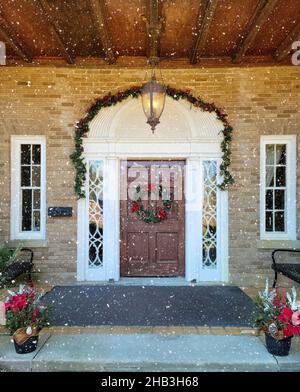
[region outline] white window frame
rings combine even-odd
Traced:
[[[296,228],[296,168],[297,164],[296,159],[296,135],[270,135],[266,136],[261,136],[260,149],[260,240],[296,240],[297,233]],[[266,211],[265,206],[265,190],[266,164],[265,166],[266,158],[266,144],[286,144],[287,148],[286,149],[286,201],[285,205],[286,219],[286,232],[267,232],[265,229],[265,215]]]
[[[10,233],[11,240],[45,240],[46,234],[46,136],[15,136],[11,136],[11,210]],[[21,197],[21,144],[41,144],[41,185],[40,198],[41,196],[40,205],[40,231],[21,231],[21,214],[22,212]]]

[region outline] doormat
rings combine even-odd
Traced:
[[[58,326],[190,326],[252,327],[254,318],[255,304],[239,287],[233,286],[129,286],[107,285],[77,285],[75,286],[56,286],[44,296],[44,303],[53,305],[53,316],[52,325]]]

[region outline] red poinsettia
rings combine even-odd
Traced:
[[[282,313],[277,316],[278,320],[282,323],[286,323],[290,322],[292,317],[293,313],[292,309],[285,307],[282,309]]]
[[[300,311],[297,311],[293,313],[292,318],[292,324],[296,326],[300,326]]]
[[[17,312],[21,310],[25,307],[27,306],[28,295],[25,293],[23,294],[13,295],[9,297],[8,303],[7,301],[5,304],[5,310],[8,311],[10,310],[14,312]]]
[[[300,333],[300,328],[299,326],[295,326],[290,323],[288,323],[283,329],[283,335],[285,338],[299,335]]]
[[[132,213],[134,213],[138,211],[139,209],[139,205],[137,201],[134,201],[132,205],[132,210],[131,208]]]
[[[167,214],[166,213],[162,207],[160,207],[158,212],[157,215],[161,220],[165,218]]]

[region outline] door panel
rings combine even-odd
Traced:
[[[121,221],[121,276],[180,276],[184,275],[184,197],[183,190],[184,168],[184,161],[123,161],[121,164],[121,182],[128,181],[128,187],[132,189],[136,184],[146,185],[149,183],[153,183],[161,185],[170,192],[172,200],[174,198],[174,194],[179,195],[181,200],[175,200],[171,209],[166,219],[157,223],[146,223],[139,218],[136,213],[132,213],[132,201],[129,196],[126,200],[121,200],[120,204],[121,211],[120,215]],[[143,202],[144,209],[153,208],[157,208],[162,206],[162,200],[157,194],[149,192],[148,197]]]

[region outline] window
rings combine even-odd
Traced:
[[[203,163],[203,200],[202,223],[202,255],[203,253],[202,264],[203,268],[212,269],[217,269],[217,160],[205,160]]]
[[[13,136],[11,146],[11,239],[45,239],[45,137],[19,137]]]
[[[260,199],[261,205],[261,214],[260,219],[261,239],[280,240],[296,240],[296,136],[276,135],[278,136],[263,136],[261,139],[261,195]]]

